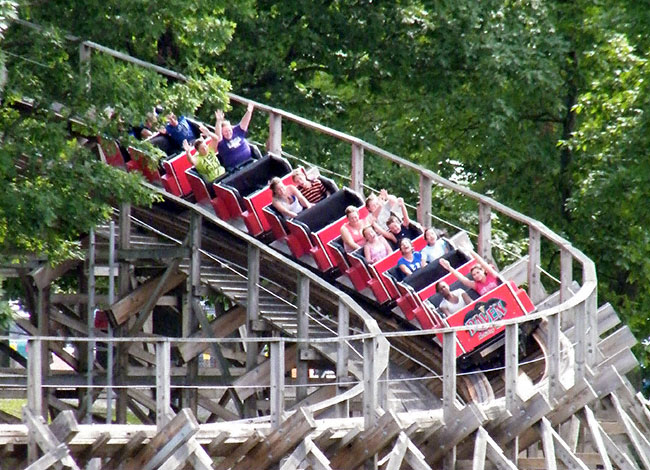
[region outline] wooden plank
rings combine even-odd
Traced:
[[[110,440],[111,438],[111,433],[107,432],[102,432],[95,438],[94,442],[90,445],[85,447],[82,451],[77,454],[77,459],[80,465],[84,466],[87,461],[95,457],[97,452],[101,449],[104,449]]]
[[[634,423],[630,418],[621,405],[616,395],[612,392],[610,398],[617,412],[620,421],[625,425],[626,433],[645,468],[650,470],[650,443],[643,434],[638,429]]]
[[[423,453],[417,448],[413,442],[409,438],[408,443],[408,451],[405,457],[405,459],[410,466],[414,470],[433,470],[426,461]]]
[[[475,439],[473,459],[472,470],[484,470],[485,464],[487,445],[487,439],[486,437],[487,433],[482,426],[477,431]]]
[[[121,447],[119,452],[118,452],[107,462],[102,466],[102,470],[112,470],[116,469],[124,462],[134,455],[140,448],[147,436],[145,432],[141,431],[138,431],[131,437],[126,445]]]
[[[585,416],[592,435],[592,438],[597,450],[601,457],[605,470],[613,470],[612,464],[606,449],[598,423],[591,409],[587,405],[583,410]]]
[[[34,415],[28,407],[24,406],[22,410],[23,412],[23,417],[28,428],[31,436],[44,453],[48,453],[53,451],[61,444],[66,444],[58,441],[51,430],[44,424],[42,417]],[[74,470],[80,470],[76,463],[72,458],[69,453],[66,445],[66,451],[64,456],[59,459],[64,466],[71,468]]]
[[[152,463],[158,465],[165,461],[174,451],[197,433],[199,429],[199,424],[189,410],[183,409],[159,432],[150,441],[135,457],[125,464],[124,470],[139,470],[153,466]]]
[[[239,397],[243,400],[253,395],[257,390],[251,386],[270,383],[271,361],[267,359],[263,362],[234,381],[232,385],[237,391]],[[294,344],[285,349],[285,370],[290,370],[296,362],[297,348]]]
[[[49,427],[56,439],[60,442],[68,444],[72,440],[79,431],[79,427],[77,421],[76,421],[74,412],[70,410],[64,410],[58,414]]]
[[[310,432],[317,426],[311,415],[302,409],[297,411],[278,428],[270,433],[265,441],[259,444],[254,448],[240,461],[232,467],[232,470],[248,470],[252,468],[259,470],[263,470],[276,463],[293,448]],[[218,469],[223,467],[217,466]]]
[[[248,439],[227,455],[225,459],[220,462],[216,468],[218,470],[222,469],[224,470],[230,468],[251,451],[257,445],[264,440],[264,436],[259,431],[255,431]]]
[[[46,453],[40,458],[35,462],[28,466],[25,470],[45,470],[50,468],[62,459],[67,456],[69,457],[67,446],[65,444],[61,443],[50,451]]]
[[[372,457],[387,446],[402,430],[401,425],[398,419],[391,411],[384,413],[371,428],[367,429],[362,432],[349,444],[345,447],[339,449],[337,453],[331,460],[331,465],[333,469],[346,469],[355,468],[368,459]]]
[[[549,429],[549,427],[542,423],[540,426],[540,434],[542,439],[542,443],[545,461],[547,470],[557,470],[557,464],[553,439],[553,437]]]
[[[574,468],[582,470],[589,470],[587,466],[573,453],[569,447],[560,436],[552,427],[550,422],[546,418],[542,418],[540,425],[547,430],[544,432],[549,432],[552,437],[554,443],[555,455],[557,457],[569,468]],[[548,470],[552,470],[550,466]]]
[[[109,312],[112,318],[112,322],[118,325],[122,324],[145,306],[158,286],[159,281],[162,279],[163,275],[161,275],[149,280],[140,286],[135,290],[111,305]],[[160,288],[160,295],[164,294],[177,286],[186,279],[186,274],[181,272],[176,272],[168,277]]]
[[[387,460],[387,464],[384,470],[399,470],[401,466],[408,449],[408,438],[404,432],[400,432],[397,438],[394,446],[390,453],[383,460]],[[377,465],[382,466],[381,460]]]
[[[483,203],[479,203],[479,209],[478,214],[479,230],[477,252],[480,256],[489,262],[492,262],[491,231],[491,207],[488,205]]]
[[[240,306],[231,309],[211,322],[210,327],[210,336],[214,338],[221,338],[229,336],[240,327],[245,324],[246,318],[246,309]],[[196,342],[179,344],[178,348],[184,362],[189,361],[210,347],[209,343]],[[196,332],[189,337],[195,338],[204,336],[202,332]]]
[[[72,260],[67,260],[53,267],[48,264],[41,266],[30,273],[33,279],[35,284],[38,289],[43,289],[49,285],[53,280],[58,278],[81,263],[81,261],[77,259],[70,259]]]
[[[597,421],[595,424],[599,431],[603,445],[607,453],[607,455],[617,466],[620,470],[638,470],[638,468],[630,458],[629,453],[620,448],[618,444],[606,433],[603,430],[602,426]],[[583,421],[586,419],[582,413],[579,418]]]
[[[486,455],[488,460],[495,464],[498,469],[509,470],[517,470],[517,465],[506,457],[503,450],[499,446],[483,427],[479,429],[484,435],[486,442]]]

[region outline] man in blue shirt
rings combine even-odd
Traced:
[[[247,132],[254,108],[253,103],[248,103],[247,110],[239,124],[234,127],[232,127],[229,121],[225,120],[223,111],[219,110],[215,112],[216,119],[215,130],[218,140],[217,151],[222,164],[227,170],[231,170],[237,166],[251,159],[252,155],[250,146],[246,140]]]
[[[197,137],[188,120],[183,115],[177,118],[174,113],[170,113],[167,117],[168,122],[161,132],[168,135],[170,138],[178,148],[182,148],[183,141],[186,140],[191,144]]]

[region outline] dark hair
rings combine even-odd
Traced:
[[[401,224],[401,223],[400,219],[396,216],[394,215],[390,215],[392,216],[389,216],[386,222],[386,224],[387,226],[395,222],[399,224]]]
[[[436,283],[436,292],[439,293],[440,293],[440,285],[446,281],[441,280]]]
[[[275,195],[275,191],[278,186],[282,181],[279,177],[275,177],[271,179],[269,183],[269,186],[273,194],[274,195]]]

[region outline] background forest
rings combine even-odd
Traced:
[[[226,105],[228,91],[277,107],[354,135],[465,184],[539,220],[568,239],[596,262],[599,279],[599,302],[610,301],[641,340],[650,337],[650,167],[647,157],[650,141],[648,48],[650,44],[650,8],[639,0],[438,0],[378,0],[193,1],[93,0],[58,2],[15,2],[0,0],[0,177],[4,195],[0,200],[0,240],[4,256],[18,258],[35,252],[57,260],[75,252],[77,236],[110,214],[109,198],[146,203],[152,198],[138,186],[137,178],[100,165],[70,139],[67,126],[47,109],[53,100],[67,105],[61,113],[81,116],[102,132],[119,133],[120,121],[105,119],[100,111],[110,104],[124,122],[141,122],[153,102],[210,120],[213,110]],[[177,71],[190,79],[183,85],[95,53],[88,64],[79,64],[79,39],[93,41]],[[344,168],[349,154],[294,135],[287,129],[288,146],[297,154],[332,167]],[[372,183],[408,194],[411,182],[377,169]],[[34,100],[36,108],[30,115],[17,113],[16,101],[25,96]],[[643,343],[636,349],[645,365],[650,359],[649,351]],[[253,128],[263,143],[265,127],[254,119]],[[463,210],[440,203],[440,215]],[[42,27],[35,29],[15,20],[19,18]]]

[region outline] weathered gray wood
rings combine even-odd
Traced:
[[[34,440],[41,450],[46,454],[53,451],[61,444],[66,444],[58,441],[51,430],[45,425],[42,417],[36,415],[25,405],[22,410],[25,423],[30,433],[30,438]],[[70,455],[66,445],[66,449],[65,455],[60,458],[61,463],[54,465],[58,468],[63,465],[74,470],[80,469]]]
[[[584,378],[586,374],[586,347],[587,343],[586,338],[587,334],[586,303],[582,303],[574,307],[575,317],[575,346],[574,367],[576,380],[580,380]]]
[[[598,423],[591,409],[587,405],[583,410],[585,416],[596,448],[602,459],[605,470],[613,470],[612,464],[606,449]]]
[[[528,264],[528,292],[533,303],[538,303],[544,298],[544,294],[540,276],[540,270],[539,266],[541,262],[541,238],[539,229],[535,226],[531,225],[529,229],[529,241]]]
[[[249,243],[247,250],[248,270],[248,285],[246,313],[248,334],[253,335],[254,331],[253,325],[259,318],[259,284],[260,252],[259,248]],[[246,364],[247,370],[251,370],[257,366],[257,357],[259,353],[259,344],[255,342],[246,342],[247,359]]]
[[[559,314],[552,315],[547,318],[548,324],[548,341],[547,345],[548,349],[547,360],[548,382],[548,390],[549,396],[552,400],[559,397],[563,390],[560,380],[560,365],[561,361],[560,340],[560,331],[561,323]]]
[[[598,316],[597,291],[594,290],[587,299],[585,306],[587,325],[586,363],[588,367],[594,368],[599,360],[598,347],[597,347],[599,338],[598,329]]]
[[[484,436],[486,443],[486,458],[490,461],[499,469],[506,470],[517,470],[517,465],[506,457],[503,451],[485,429],[482,427],[477,431]]]
[[[376,369],[374,360],[377,347],[377,341],[375,337],[371,337],[363,340],[363,382],[364,386],[363,403],[364,429],[369,429],[376,423],[377,395],[377,384]]]
[[[574,454],[566,443],[562,439],[552,427],[550,423],[546,418],[542,418],[540,425],[544,433],[548,432],[551,436],[554,444],[554,458],[557,457],[569,468],[576,468],[582,470],[589,470],[587,466]],[[553,462],[553,467],[548,467],[549,470],[557,468]],[[548,458],[546,462],[550,462]]]
[[[622,470],[638,470],[637,466],[631,459],[628,453],[627,453],[605,432],[600,424],[596,422],[595,425],[598,430],[608,457]],[[585,420],[585,416],[580,416],[580,420]]]
[[[351,147],[351,173],[350,188],[358,193],[363,195],[364,191],[363,189],[364,181],[364,151],[363,147],[355,143],[353,143]]]
[[[348,364],[350,348],[348,342],[340,338],[337,344],[337,351],[336,374],[338,384],[337,387],[337,394],[343,393],[345,387],[339,384],[344,380],[347,380],[349,372]],[[338,323],[337,327],[338,337],[342,338],[349,335],[349,309],[346,304],[339,300],[338,305]],[[349,408],[347,400],[336,404],[337,417],[347,417],[349,414]]]
[[[331,458],[331,468],[344,470],[355,468],[368,459],[374,456],[397,436],[402,430],[400,423],[396,416],[391,412],[385,412],[371,427],[366,429],[361,433],[349,444],[343,448],[340,448],[336,455]]]
[[[307,387],[309,378],[308,362],[302,358],[310,347],[308,346],[310,322],[309,317],[310,295],[310,284],[309,279],[305,276],[299,275],[297,279],[296,291],[297,297],[297,335],[299,340],[298,347],[297,374],[296,387],[296,401],[298,402],[307,397],[308,393]]]
[[[475,441],[473,459],[472,470],[484,470],[485,464],[487,445],[487,434],[482,427],[477,430]]]
[[[282,341],[276,341],[270,343],[271,353],[271,388],[270,392],[271,410],[271,424],[274,429],[278,429],[281,424],[284,407],[284,377],[285,371],[284,367],[285,361],[284,347],[285,343]]]
[[[128,336],[134,336],[140,332],[151,314],[158,300],[163,294],[171,289],[171,285],[179,285],[176,280],[180,279],[181,281],[185,279],[184,274],[177,273],[177,270],[181,260],[177,258],[171,263],[167,267],[162,275],[156,279],[156,283],[154,289],[147,292],[148,297],[141,309],[136,321],[129,329]]]
[[[517,403],[517,389],[519,365],[518,330],[518,324],[506,325],[505,356],[506,360],[505,369],[505,382],[506,390],[505,394],[506,402],[506,409],[512,411]]]
[[[452,331],[443,334],[443,413],[445,422],[450,422],[453,418],[457,410],[455,404],[457,387],[456,386],[456,333]]]
[[[111,459],[102,466],[102,470],[117,470],[121,464],[133,456],[141,447],[147,436],[143,431],[139,431],[133,434],[126,445],[121,447],[119,452],[113,455]]]
[[[159,432],[149,442],[135,457],[124,464],[124,470],[138,470],[151,469],[161,464],[181,446],[196,434],[199,429],[199,424],[189,410],[183,409]]]
[[[620,421],[623,423],[626,433],[644,466],[646,469],[650,469],[650,443],[643,434],[639,430],[622,407],[618,398],[615,394],[611,394],[610,398],[615,408]]]
[[[419,187],[420,191],[420,196],[418,206],[418,211],[417,215],[419,223],[425,228],[431,227],[432,207],[432,180],[424,175],[420,175]]]
[[[54,280],[58,278],[70,270],[78,266],[81,261],[77,259],[67,260],[55,266],[45,264],[31,272],[30,274],[34,281],[34,283],[38,289],[44,289]]]
[[[560,254],[560,302],[563,302],[569,299],[571,294],[570,289],[573,282],[573,259],[570,252],[565,247],[561,247]]]
[[[483,203],[479,203],[479,212],[478,217],[479,227],[478,240],[477,253],[486,260],[490,261],[492,260],[491,235],[491,207],[488,205]]]
[[[548,426],[547,426],[542,422],[539,427],[540,427],[540,434],[542,439],[542,443],[544,452],[544,456],[546,463],[546,468],[549,470],[557,470],[557,463],[555,454],[555,450],[553,438],[551,431]]]
[[[131,293],[122,298],[110,306],[110,313],[113,318],[113,322],[118,325],[125,323],[131,316],[140,311],[150,302],[152,307],[159,297],[177,286],[186,279],[186,274],[169,269],[173,266],[169,266],[163,274],[144,283]],[[152,302],[151,300],[153,295],[157,294]]]
[[[390,458],[384,470],[399,470],[401,466],[408,449],[408,438],[404,432],[400,432],[397,438],[394,446],[391,452],[386,456]],[[381,466],[381,463],[378,463],[378,466]]]
[[[276,155],[280,156],[282,151],[282,117],[279,113],[275,112],[269,112],[269,146],[268,151]]]
[[[28,406],[32,413],[39,416],[43,416],[42,391],[42,368],[41,364],[42,356],[42,342],[38,339],[28,339],[28,360],[27,364],[28,370],[28,385],[27,394]]]
[[[316,425],[311,415],[307,413],[304,409],[300,409],[293,414],[290,418],[284,421],[280,427],[272,431],[267,437],[264,442],[259,443],[238,462],[232,466],[232,470],[247,470],[253,468],[257,470],[264,470],[276,463],[290,450],[294,448]],[[227,467],[220,465],[215,468],[225,470]]]
[[[46,453],[40,458],[36,461],[27,467],[26,466],[26,470],[45,470],[50,468],[62,459],[68,455],[68,450],[66,444],[60,444],[54,448],[50,451]]]
[[[413,442],[409,438],[408,443],[408,451],[405,457],[405,459],[410,466],[414,470],[433,470],[426,461],[423,453],[417,448]]]
[[[176,258],[186,258],[190,256],[190,252],[186,246],[168,246],[170,247],[142,248],[119,249],[117,252],[118,260],[122,261],[154,260],[170,260]]]
[[[169,423],[170,419],[168,412],[171,401],[170,352],[170,341],[161,341],[156,344],[156,424],[158,429],[161,430]]]
[[[256,447],[259,443],[264,441],[265,437],[260,431],[256,431],[251,435],[246,440],[246,441],[238,445],[236,449],[228,453],[225,459],[220,462],[216,467],[216,470],[226,470],[233,467],[239,460],[250,453],[252,449]]]
[[[77,454],[77,459],[81,466],[82,465],[89,460],[94,458],[99,450],[105,448],[111,438],[111,432],[102,432],[95,438],[94,442],[90,445],[85,447],[82,451]]]
[[[68,444],[80,430],[73,411],[69,410],[64,410],[58,414],[56,418],[52,422],[49,427],[53,434],[59,442]]]

